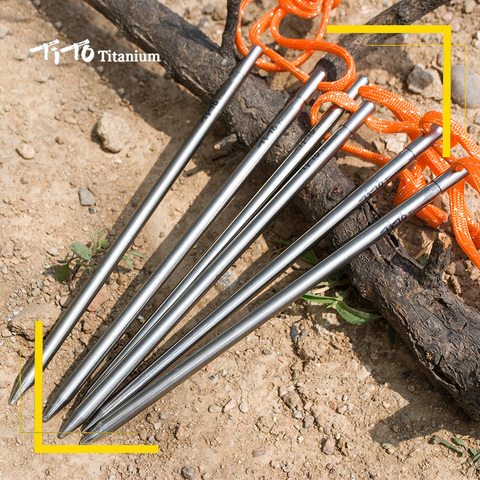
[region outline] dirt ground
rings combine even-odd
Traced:
[[[460,436],[468,445],[477,446],[477,425],[442,391],[430,384],[398,337],[390,348],[386,323],[381,319],[364,326],[349,325],[331,310],[301,302],[277,316],[103,442],[127,445],[158,444],[159,454],[34,454],[33,442],[33,391],[22,396],[21,414],[18,406],[9,406],[7,400],[19,367],[33,352],[33,319],[43,319],[47,332],[87,278],[86,272],[69,283],[59,283],[52,274],[56,264],[67,256],[73,241],[89,242],[88,232],[108,228],[110,239],[119,233],[204,110],[198,100],[171,80],[160,65],[152,63],[110,63],[74,61],[72,51],[62,55],[59,65],[28,49],[58,38],[60,48],[88,38],[95,49],[135,50],[104,18],[78,0],[63,2],[55,0],[2,0],[0,7],[0,211],[1,228],[0,259],[0,405],[0,479],[172,479],[181,478],[212,479],[453,479],[477,477],[473,467],[446,447],[432,442],[436,435],[449,440]],[[135,248],[148,255],[148,260],[135,260],[131,271],[123,265],[112,274],[100,305],[85,314],[44,374],[44,401],[114,319],[235,168],[243,153],[237,151],[212,161],[213,144],[224,138],[219,127],[200,149],[135,242]],[[440,49],[436,36],[414,35],[395,41],[423,46],[384,47],[361,61],[358,67],[369,79],[404,95],[422,111],[441,110]],[[206,295],[187,318],[188,323],[200,318],[277,254],[283,240],[293,240],[306,230],[307,221],[293,205],[255,242],[229,272],[229,276]],[[453,1],[423,19],[422,23],[453,25],[453,63],[466,63],[479,73],[480,11],[476,3]],[[265,180],[260,173],[245,186],[142,315],[147,318],[175,284]],[[167,1],[168,5],[219,43],[225,16],[225,2]],[[480,309],[479,273],[456,246],[444,280],[469,304]],[[105,150],[94,131],[97,123],[106,111],[126,120],[132,138],[117,154]],[[363,23],[392,3],[380,1],[344,1],[332,16],[331,23]],[[400,228],[400,234],[412,256],[427,254],[436,233],[416,220]],[[408,74],[417,63],[438,76],[429,99],[407,91]],[[345,156],[341,161],[346,172],[359,183],[374,171],[373,166]],[[480,111],[453,106],[452,115],[478,139],[480,127],[474,123]],[[387,153],[389,138],[361,130],[361,141]],[[79,444],[78,432],[60,441],[54,433],[43,434],[44,444]],[[380,212],[388,211],[395,191],[391,186],[375,200]],[[44,426],[45,432],[57,432],[69,412],[68,407]],[[95,206],[81,206],[77,192],[85,187],[95,196]],[[264,0],[249,10],[246,20],[251,21],[272,2]],[[291,79],[284,75],[269,80],[275,88],[290,87]],[[24,142],[35,150],[33,158],[23,158],[17,151]],[[469,205],[480,215],[480,200],[469,192]],[[294,403],[290,408],[281,397],[290,392]],[[297,275],[290,269],[282,283]],[[292,342],[292,326],[301,334]],[[22,318],[23,331],[12,328]],[[448,224],[442,230],[452,233]]]

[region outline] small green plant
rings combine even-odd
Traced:
[[[334,297],[330,296],[319,295],[315,293],[310,292],[302,296],[303,299],[309,302],[324,304],[328,308],[334,308],[340,316],[347,322],[357,325],[363,325],[368,323],[381,317],[381,315],[356,309],[347,305],[344,301],[353,290],[349,285],[344,291],[336,292]],[[329,277],[326,281],[322,282],[316,287],[315,291],[325,292],[333,288],[343,285],[348,285],[349,281],[345,279],[344,273],[340,271]],[[314,251],[311,250],[301,257],[310,264],[315,265],[319,263],[318,259]]]
[[[59,260],[59,266],[55,268],[54,274],[58,281],[62,282],[73,279],[81,270],[93,270],[91,263],[93,259],[97,258],[104,253],[108,245],[108,240],[106,237],[106,228],[103,228],[95,233],[89,231],[90,242],[86,245],[78,241],[68,246],[72,253],[64,260]],[[147,255],[131,248],[122,258],[128,268],[132,268],[133,261],[131,256],[142,258],[147,258]]]
[[[309,302],[325,304],[329,308],[335,309],[340,316],[348,322],[357,325],[363,325],[368,323],[381,317],[379,314],[363,311],[348,306],[344,301],[347,296],[353,291],[350,285],[346,290],[334,293],[336,297],[319,295],[316,293],[308,293],[300,297]],[[349,283],[342,271],[339,271],[320,284],[315,288],[314,292],[325,292],[333,288],[340,286],[349,285]],[[320,262],[313,248],[300,257],[306,262],[312,265],[316,265]],[[279,239],[277,243],[288,245],[292,242]],[[293,302],[292,307],[293,312],[296,313],[296,306]],[[393,338],[390,343],[393,344]]]
[[[456,453],[461,457],[467,459],[466,465],[468,468],[473,467],[476,472],[480,468],[480,448],[469,445],[462,439],[458,437],[453,437],[451,442],[450,442],[439,436],[435,435],[432,440],[432,443],[442,445],[448,448]]]
[[[313,293],[308,293],[302,296],[303,299],[309,302],[324,304],[329,308],[334,308],[342,318],[348,322],[357,325],[364,325],[381,317],[379,314],[359,310],[349,306],[344,302],[345,298],[353,291],[349,286],[347,289],[341,292],[336,292],[335,297],[318,295]]]

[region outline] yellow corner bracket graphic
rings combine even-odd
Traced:
[[[158,445],[55,445],[44,445],[42,439],[43,430],[42,421],[42,409],[43,403],[42,399],[43,381],[43,321],[35,321],[35,379],[34,418],[34,452],[37,453],[158,453],[159,449]]]
[[[451,121],[451,25],[330,25],[326,28],[328,33],[340,33],[344,34],[357,33],[388,33],[392,34],[411,33],[438,33],[443,35],[443,56],[444,60],[443,69],[443,144],[442,156],[446,158],[450,157],[451,145],[450,125]]]

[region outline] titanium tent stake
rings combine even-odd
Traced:
[[[260,46],[253,46],[249,53],[236,67],[230,76],[220,89],[210,106],[147,196],[111,247],[101,263],[77,296],[64,315],[51,331],[45,341],[43,353],[43,369],[47,366],[64,341],[83,314],[108,277],[119,262],[135,238],[162,200],[215,123],[226,106],[240,87],[256,61],[264,53]],[[20,377],[15,380],[9,400],[10,405],[16,403],[22,393],[29,389],[34,384],[34,360],[32,356],[22,369],[21,388],[20,392]]]
[[[188,291],[185,298],[175,304],[161,320],[155,326],[97,387],[89,396],[85,397],[72,414],[63,430],[62,436],[73,430],[89,418],[113,392],[129,374],[164,337],[188,311],[199,297],[210,287],[221,274],[248,246],[261,232],[269,221],[273,219],[280,211],[340,149],[353,135],[364,122],[374,111],[374,105],[370,102],[364,102],[357,111],[328,139],[308,162],[285,184],[263,210],[231,244],[228,248]]]
[[[164,316],[168,311],[184,294],[197,279],[224,250],[227,246],[254,216],[264,204],[297,168],[301,162],[307,159],[314,151],[323,137],[331,128],[341,115],[344,109],[333,105],[302,140],[297,144],[284,162],[252,199],[225,231],[214,243],[201,259],[175,288],[162,304],[155,314],[143,325],[129,342],[113,360],[89,388],[84,396],[89,395],[97,386],[155,325],[156,321]],[[359,87],[368,84],[368,80],[365,76],[361,75],[346,93],[353,98],[357,96]],[[104,358],[113,345],[107,344],[99,362]],[[120,332],[116,338],[120,338]],[[103,337],[99,342],[103,341]]]
[[[465,168],[458,172],[449,169],[382,218],[376,222],[280,292],[274,296],[223,333],[193,354],[165,375],[156,380],[129,400],[126,404],[110,414],[94,426],[94,431],[82,439],[81,444],[89,444],[116,430],[175,387],[235,344],[311,289],[334,272],[348,263],[360,253],[378,241],[399,224],[409,218],[451,187],[469,175]]]
[[[286,130],[303,109],[305,105],[312,97],[317,90],[317,86],[326,75],[323,71],[317,70],[280,112],[255,145],[213,199],[163,261],[115,321],[115,325],[127,325],[136,317],[162,284],[166,281],[175,268],[203,233],[232,199],[248,176],[264,157],[277,140]],[[44,422],[49,419],[72,399],[76,391],[76,386],[71,388],[65,384],[62,392],[57,395],[44,415]],[[80,372],[84,368],[88,370],[98,363],[92,349],[79,366],[76,371]],[[114,329],[110,328],[105,334],[106,337],[113,335]]]
[[[99,410],[83,429],[87,431],[96,423],[108,414],[123,404],[137,392],[157,377],[189,350],[197,344],[217,326],[242,307],[279,275],[299,257],[319,242],[327,233],[390,181],[442,136],[442,128],[432,125],[431,131],[419,137],[407,146],[405,150],[391,160],[362,185],[353,192],[333,209],[313,227],[283,252],[273,261],[237,292],[178,341]]]

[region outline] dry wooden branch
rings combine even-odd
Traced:
[[[422,365],[428,377],[444,387],[472,418],[480,419],[480,357],[474,354],[480,350],[480,314],[457,298],[447,287],[441,278],[448,256],[449,243],[443,236],[436,240],[429,266],[425,268],[407,254],[393,234],[351,262],[347,270],[351,281],[363,296],[371,302],[397,330]],[[229,30],[225,33],[223,47],[219,47],[189,23],[155,0],[85,0],[115,24],[128,38],[148,52],[159,52],[164,66],[174,79],[203,100],[209,100],[227,77],[236,61],[226,43],[231,36],[231,28],[236,2],[230,1]],[[289,97],[286,93],[271,90],[260,77],[250,76],[224,115],[224,120],[230,132],[235,133],[243,145],[248,149]],[[330,162],[299,197],[301,206],[314,221],[318,220],[353,188],[352,182],[341,173],[335,162]],[[371,24],[411,24],[446,1],[432,0],[420,2],[403,0],[373,19]],[[367,205],[335,230],[330,239],[333,245],[341,244],[366,227],[376,214],[371,205]],[[270,174],[304,131],[306,126],[300,119],[281,140],[263,165],[264,170]],[[383,35],[348,35],[340,43],[358,59],[367,54],[365,44],[381,43],[387,38]],[[343,67],[334,59],[334,76]]]

